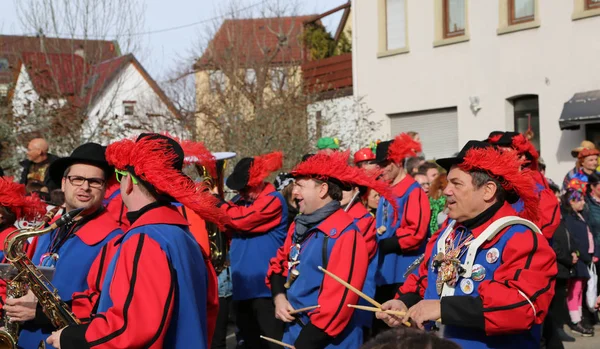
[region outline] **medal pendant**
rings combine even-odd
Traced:
[[[442,280],[441,273],[438,273],[436,280],[436,290],[438,295],[441,295],[444,282]]]

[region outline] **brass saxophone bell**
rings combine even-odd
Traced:
[[[293,269],[290,273],[290,275],[287,281],[284,285],[285,289],[289,289],[295,280],[296,280],[300,273],[297,269]]]

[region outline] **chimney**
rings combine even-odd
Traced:
[[[83,58],[84,60],[85,58],[85,53],[82,45],[80,45],[79,48],[76,49],[74,53],[74,54]]]

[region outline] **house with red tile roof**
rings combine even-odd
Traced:
[[[17,75],[16,81],[10,95],[14,115],[24,121],[22,133],[36,132],[35,115],[50,115],[58,120],[52,124],[59,125],[61,120],[68,126],[79,122],[82,142],[92,141],[106,143],[119,138],[131,136],[144,131],[168,131],[182,136],[182,128],[178,123],[181,117],[178,111],[163,91],[135,57],[131,54],[113,57],[94,64],[86,60],[84,56],[78,53],[51,53],[39,52],[21,52],[15,68]]]

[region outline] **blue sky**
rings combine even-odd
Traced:
[[[161,79],[169,71],[176,67],[182,59],[190,57],[193,51],[197,51],[199,38],[207,29],[206,24],[200,24],[194,26],[152,34],[145,34],[141,38],[146,50],[138,58],[155,79]],[[220,6],[223,6],[224,0],[146,0],[145,32],[167,29],[217,17],[219,13]],[[5,34],[19,35],[25,33],[17,16],[15,2],[20,0],[0,0],[0,33]],[[321,13],[347,2],[347,0],[299,0],[298,14],[306,14]],[[331,16],[323,21],[330,31],[339,22],[339,16]],[[260,0],[236,0],[243,6],[248,6],[260,2]],[[279,0],[284,2],[290,0]]]

